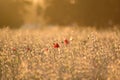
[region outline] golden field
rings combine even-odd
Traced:
[[[112,30],[104,30],[104,31],[93,29],[95,28],[84,28],[86,29],[81,28],[81,29],[73,27],[59,28],[61,27],[47,27],[49,28],[37,29],[26,29],[12,30],[8,28],[2,29],[0,29],[0,80],[120,80],[120,31],[116,29]],[[54,46],[56,42],[60,46],[56,47]],[[69,41],[67,42],[69,43],[65,43],[65,40]]]

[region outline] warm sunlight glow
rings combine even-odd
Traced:
[[[42,0],[33,0],[34,3],[36,4],[40,3],[43,7],[44,4],[44,1]]]
[[[39,0],[33,0],[35,2]]]
[[[32,0],[36,3],[39,3],[37,2],[43,3],[43,0]]]
[[[46,6],[44,4],[44,0],[38,0],[38,1],[41,5],[42,7]]]

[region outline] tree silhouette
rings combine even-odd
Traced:
[[[67,25],[73,23],[71,22],[75,22],[80,25],[95,26],[103,26],[115,24],[120,24],[120,15],[119,17],[120,11],[120,1],[118,0],[45,0],[46,4],[48,4],[45,11],[45,19],[48,19],[48,23],[54,24],[58,24]]]
[[[10,26],[12,28],[17,28],[21,26],[24,22],[24,15],[26,12],[25,8],[27,4],[28,5],[30,3],[24,0],[0,0],[0,27]]]
[[[69,4],[67,0],[51,0],[47,1],[51,4],[48,4],[48,7],[46,8],[44,16],[45,16],[45,19],[48,19],[48,23],[57,24],[62,25],[69,24],[67,23],[71,22],[72,18],[71,20],[71,15],[70,10],[71,12],[71,8],[70,4],[71,6],[70,2]]]

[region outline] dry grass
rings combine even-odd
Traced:
[[[57,28],[48,28],[50,29],[36,30],[19,30],[1,29],[0,32],[0,80],[120,80],[120,36],[119,31],[97,31],[94,29],[85,29],[80,30],[73,28],[67,28],[63,29]],[[61,42],[65,39],[64,38],[68,39],[70,43],[67,45]],[[59,48],[55,48],[53,47],[53,43],[57,43],[61,46]]]

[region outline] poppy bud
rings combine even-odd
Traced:
[[[48,48],[45,48],[44,51],[48,51]]]
[[[27,51],[30,51],[30,48],[28,46]]]
[[[16,48],[11,49],[14,51],[16,51]]]
[[[66,38],[64,41],[64,42],[66,45],[70,43],[69,42]]]

